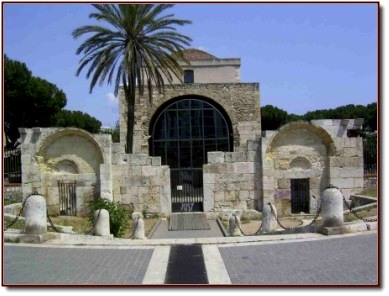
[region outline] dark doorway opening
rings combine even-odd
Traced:
[[[291,179],[291,210],[292,214],[298,214],[302,212],[305,213],[309,213],[309,198],[310,200],[309,193],[310,189],[309,188],[309,178],[305,178],[307,179]]]
[[[163,165],[169,165],[171,173],[172,212],[184,212],[203,211],[203,164],[207,163],[207,153],[210,151],[232,151],[232,139],[231,124],[225,112],[214,104],[204,98],[195,96],[185,96],[169,103],[162,107],[160,112],[158,112],[151,122],[150,155],[153,156],[160,156]]]

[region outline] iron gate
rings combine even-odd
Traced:
[[[195,169],[171,169],[172,211],[175,212],[184,212],[203,211],[203,173],[202,169]]]
[[[59,196],[60,210],[60,215],[72,216],[76,216],[77,215],[76,194],[76,182],[68,182],[58,181]]]
[[[307,213],[309,213],[309,178],[307,179],[291,179],[291,210],[292,214],[297,214],[302,212]]]

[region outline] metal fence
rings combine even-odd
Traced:
[[[21,173],[22,175],[21,166],[21,150],[19,149],[5,149],[4,152],[4,179],[5,183],[21,183]]]
[[[377,172],[377,143],[376,138],[366,138],[368,139],[363,139],[363,149],[364,169],[364,173],[365,175],[370,174],[376,174]]]

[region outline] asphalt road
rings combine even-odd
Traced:
[[[292,242],[275,242],[228,246],[220,245],[214,248],[221,256],[208,256],[204,260],[206,266],[224,265],[220,270],[226,270],[226,275],[233,284],[274,285],[377,285],[379,264],[377,240],[377,233],[313,240],[304,240]],[[149,274],[155,272],[151,268],[162,265],[150,264],[153,253],[159,247],[132,247],[124,246],[120,247],[108,246],[103,248],[83,246],[75,247],[42,246],[11,244],[5,244],[3,251],[3,274],[2,283],[7,286],[22,285],[140,285],[145,276],[146,270]],[[184,256],[179,255],[174,258],[182,271],[189,267],[188,254]],[[169,278],[170,283],[174,283],[174,271],[166,275],[167,265],[157,272],[165,279]],[[173,254],[174,246],[171,246],[166,255]],[[163,259],[154,255],[157,264]],[[216,257],[220,259],[216,265]],[[210,279],[210,275],[204,274]]]

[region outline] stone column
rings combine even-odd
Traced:
[[[343,226],[343,196],[339,189],[330,185],[329,187],[324,190],[321,199],[321,207],[322,223],[322,227],[339,227]]]
[[[30,234],[39,235],[47,233],[47,211],[46,202],[44,197],[40,195],[33,195],[28,197],[25,203],[25,207],[24,211],[25,215],[25,227],[24,231],[26,234]]]
[[[145,235],[144,220],[141,218],[136,218],[133,220],[134,234],[134,239],[140,239],[144,240],[147,239]]]
[[[109,214],[107,210],[105,209],[101,209],[94,212],[94,224],[95,226],[94,231],[94,235],[96,236],[100,236],[109,237],[110,235],[110,225]]]
[[[230,218],[229,219],[229,233],[231,237],[236,236],[242,236],[242,233],[240,229],[240,219],[238,215],[232,214]]]
[[[277,225],[276,216],[277,218],[277,212],[275,207],[271,204],[266,204],[263,206],[262,215],[262,231],[266,233],[267,232],[272,232],[276,229]]]

